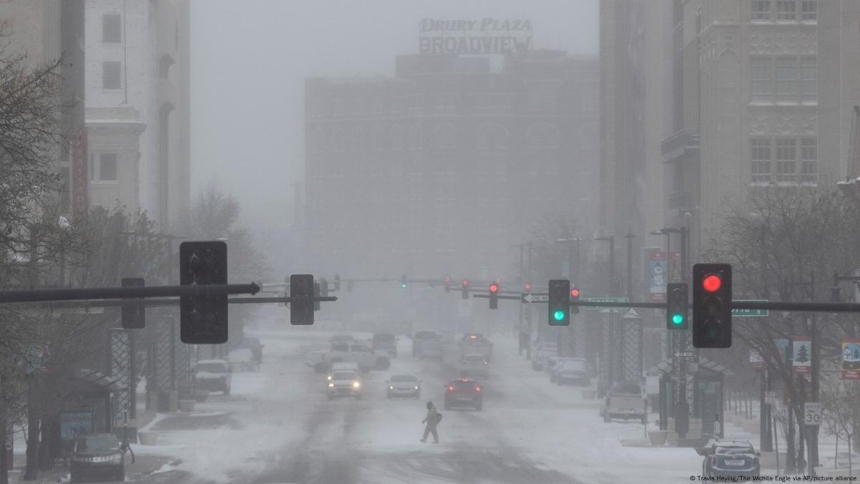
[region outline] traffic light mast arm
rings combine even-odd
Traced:
[[[165,286],[131,287],[75,288],[69,289],[47,289],[0,291],[0,303],[13,303],[107,299],[141,298],[183,296],[196,296],[240,294],[257,294],[261,288],[254,282],[247,284],[223,284]]]

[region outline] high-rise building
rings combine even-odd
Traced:
[[[598,63],[596,58],[574,58],[561,51],[533,50],[505,55],[503,66],[496,64],[499,56],[424,54],[398,57],[394,78],[311,78],[306,80],[306,187],[304,227],[308,249],[318,257],[315,270],[372,276],[441,277],[445,275],[487,278],[516,274],[516,249],[510,247],[530,238],[529,227],[537,220],[548,224],[546,213],[578,217],[584,222],[597,207],[598,133]]]
[[[174,230],[188,219],[190,186],[190,33],[189,2],[185,0],[161,0],[146,2],[119,2],[108,0],[86,0],[86,118],[89,148],[88,166],[90,201],[106,207],[123,205],[132,211],[141,208],[165,230]]]

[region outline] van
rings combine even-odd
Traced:
[[[360,370],[358,363],[354,362],[336,362],[331,364],[331,367],[328,373],[327,381],[331,381],[333,373],[337,371],[346,371],[359,372]]]

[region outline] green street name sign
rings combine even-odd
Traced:
[[[624,297],[598,297],[596,298],[581,298],[580,301],[587,302],[601,302],[622,303],[629,302],[628,298]],[[587,306],[580,309],[591,310],[606,309],[605,307],[595,306]],[[619,311],[623,308],[610,308],[614,311]]]
[[[768,310],[764,309],[741,309],[733,308],[731,312],[733,317],[761,317],[768,316]],[[736,300],[732,302],[768,302],[768,300]]]

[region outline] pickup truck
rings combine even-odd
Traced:
[[[630,419],[639,419],[644,425],[647,421],[647,401],[639,384],[627,382],[625,383],[616,383],[611,386],[600,408],[600,414],[603,418],[604,422],[610,422],[611,418]]]
[[[378,368],[390,363],[387,357],[375,355],[373,351],[367,344],[356,342],[349,343],[345,342],[332,343],[330,350],[317,350],[308,352],[306,358],[306,365],[312,367],[318,373],[323,373],[329,370],[332,363],[341,362],[353,362],[357,364],[362,371],[370,371],[371,369]]]

